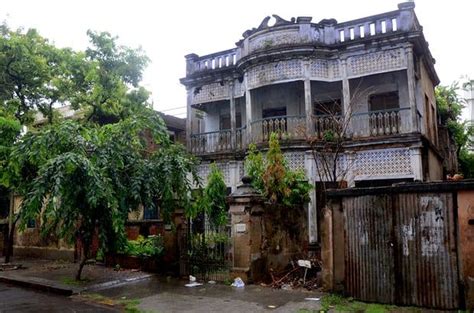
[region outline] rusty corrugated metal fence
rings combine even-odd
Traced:
[[[453,198],[451,193],[400,193],[396,194],[362,195],[343,198],[343,204],[345,235],[345,278],[346,292],[353,297],[366,301],[422,306],[434,308],[453,309],[459,307],[459,284],[456,248],[456,231],[453,213]]]

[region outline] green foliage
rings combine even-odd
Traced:
[[[260,152],[257,152],[256,148],[253,144],[249,148],[249,153],[245,161],[245,165],[247,173],[252,179],[253,186],[259,191],[272,203],[279,203],[290,206],[305,203],[309,201],[309,192],[313,186],[307,182],[304,172],[300,171],[293,171],[289,169],[282,153],[280,147],[276,134],[272,133],[270,137],[269,148],[265,160]]]
[[[257,149],[255,144],[251,143],[248,148],[248,153],[245,159],[245,168],[247,173],[252,179],[252,183],[253,187],[260,191],[264,190],[263,174],[264,174],[266,164],[264,159],[261,153]]]
[[[213,162],[210,166],[210,172],[207,178],[207,184],[204,189],[195,190],[193,194],[194,198],[194,204],[189,206],[191,209],[188,213],[188,217],[195,218],[201,213],[205,213],[208,218],[212,228],[217,229],[221,226],[226,224],[228,219],[226,199],[227,193],[227,189],[222,172],[219,169]]]
[[[474,178],[474,154],[466,150],[468,149],[463,149],[460,151],[459,160],[458,158],[460,170],[463,174],[465,178]]]
[[[446,125],[450,119],[452,121],[457,121],[461,114],[464,107],[463,100],[459,98],[458,94],[459,88],[458,83],[455,82],[449,86],[437,86],[435,90],[436,103],[437,105],[439,118],[442,125]]]
[[[164,218],[169,217],[176,207],[190,205],[191,182],[188,177],[188,173],[195,173],[194,160],[183,151],[183,147],[174,145],[169,141],[163,122],[160,117],[149,109],[144,109],[142,113],[113,124],[92,127],[73,121],[66,121],[45,127],[36,132],[29,132],[14,146],[10,161],[11,181],[15,181],[17,190],[24,198],[21,208],[21,227],[24,228],[28,220],[39,216],[43,219],[41,225],[43,233],[53,232],[71,242],[78,238],[84,242],[86,248],[90,245],[95,229],[99,232],[100,241],[105,249],[115,251],[124,246],[124,224],[130,211],[136,210],[139,206],[154,207],[158,204],[162,207]],[[144,133],[159,145],[156,150],[150,150]]]
[[[458,97],[459,87],[457,83],[454,83],[450,86],[439,86],[435,88],[436,102],[441,124],[447,126],[449,132],[456,144],[457,148],[457,155],[459,163],[459,168],[465,178],[474,178],[474,156],[468,150],[473,148],[473,143],[471,138],[474,136],[474,128],[467,122],[462,122],[460,121],[462,110],[464,107],[464,100]]]
[[[156,236],[149,236],[145,239],[143,236],[139,236],[136,240],[127,240],[127,244],[122,252],[125,254],[142,258],[147,257],[159,257],[164,253],[163,238],[158,235]]]

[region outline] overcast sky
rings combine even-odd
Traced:
[[[313,16],[313,23],[325,18],[334,18],[341,22],[397,9],[398,0],[331,0],[327,1],[275,0],[268,1],[248,0],[231,1],[189,0],[154,1],[138,0],[131,1],[113,0],[78,0],[74,1],[60,0],[0,0],[0,20],[6,20],[11,27],[37,28],[40,33],[60,46],[83,50],[88,46],[87,30],[108,31],[119,37],[119,43],[134,47],[142,46],[152,62],[146,71],[143,84],[152,92],[155,109],[184,117],[186,101],[185,88],[179,84],[179,79],[185,75],[185,64],[184,55],[191,53],[203,55],[234,47],[244,31],[257,26],[266,15],[277,14],[286,19],[296,16]],[[417,0],[415,9],[436,62],[436,68],[442,84],[448,84],[464,75],[474,77],[473,57],[474,53],[473,22],[474,0],[435,1],[431,0]]]

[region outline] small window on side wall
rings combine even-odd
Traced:
[[[374,111],[391,110],[399,108],[399,99],[398,92],[394,91],[396,92],[391,92],[376,94],[371,95],[369,98],[369,109],[370,111]]]

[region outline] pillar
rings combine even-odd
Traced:
[[[261,251],[262,241],[264,229],[263,228],[263,197],[252,188],[249,176],[242,179],[243,184],[237,187],[235,191],[228,197],[229,209],[231,216],[231,237],[233,256],[232,275],[235,277],[240,277],[246,282],[256,281],[261,279],[265,272],[265,259]]]
[[[231,145],[232,149],[236,149],[236,111],[235,107],[234,88],[234,82],[233,80],[229,82],[229,90],[228,88],[230,103],[230,112],[231,132]]]
[[[316,191],[314,187],[310,191],[310,200],[307,206],[308,230],[309,243],[312,244],[318,242],[318,224],[316,196]],[[317,172],[316,174],[315,166],[314,162],[315,162],[313,155],[311,151],[307,151],[305,154],[305,168],[309,182],[313,184],[316,180]]]
[[[245,90],[246,90],[245,94],[246,106],[246,133],[247,131],[246,138],[246,144],[250,144],[253,140],[252,131],[252,124],[251,126],[252,118],[252,110],[251,93],[251,89],[250,91],[248,84],[247,75],[245,72],[244,78]]]
[[[345,120],[344,122],[346,125],[351,122],[350,120],[353,113],[352,111],[351,102],[350,86],[347,71],[347,60],[342,58],[341,63],[342,82],[343,100],[343,115]],[[347,130],[349,133],[352,127],[348,127]]]
[[[415,74],[414,63],[413,50],[411,46],[406,48],[405,53],[406,51],[407,71],[408,95],[409,100],[411,117],[410,122],[411,126],[410,128],[411,132],[415,132],[419,131],[418,126],[418,119],[416,102],[415,93]]]
[[[419,147],[412,147],[411,149],[410,147],[411,165],[415,181],[423,181],[423,172],[422,159],[422,155],[421,148]]]
[[[313,109],[312,105],[311,84],[309,69],[310,63],[309,65],[309,61],[304,61],[303,66],[305,74],[304,85],[304,94],[305,106],[306,126],[306,130],[307,134],[311,136],[314,132],[314,129],[312,121]]]
[[[188,87],[186,88],[187,96],[187,106],[186,127],[186,143],[188,151],[191,151],[191,144],[192,124],[192,106],[191,108],[192,102],[192,95],[193,89],[192,87]]]

